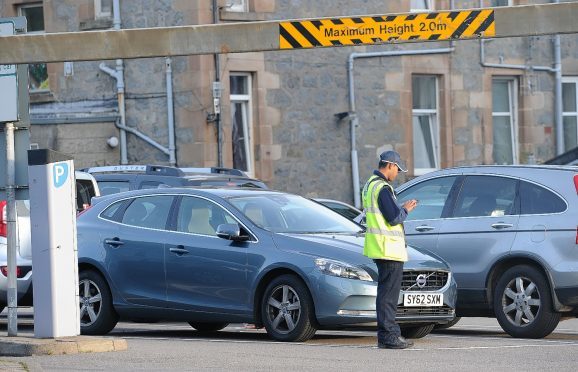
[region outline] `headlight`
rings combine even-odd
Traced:
[[[348,264],[343,262],[321,258],[317,258],[315,261],[316,266],[325,274],[335,276],[351,279],[354,279],[366,281],[374,281],[371,277],[366,271],[362,269]]]

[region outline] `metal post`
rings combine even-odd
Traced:
[[[8,336],[17,336],[17,280],[16,273],[17,267],[16,254],[17,242],[16,219],[15,175],[15,159],[14,132],[15,128],[13,123],[5,123],[6,149],[6,179],[7,219],[7,247],[8,285],[7,289],[8,309]]]
[[[170,57],[165,58],[166,72],[165,70],[166,76],[167,104],[168,126],[168,140],[169,144],[168,148],[169,152],[169,164],[172,166],[176,166],[176,158],[175,151],[176,153],[175,140],[175,133],[174,110],[173,96],[172,73],[172,61]]]
[[[215,123],[217,131],[217,150],[218,166],[223,168],[223,132],[221,116],[220,112],[215,113]],[[215,77],[215,81],[220,83],[221,75],[220,71],[221,65],[220,60],[220,56],[218,53],[214,53]],[[217,0],[212,0],[213,21],[214,25],[219,23],[219,12]]]

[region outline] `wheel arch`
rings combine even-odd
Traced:
[[[553,280],[549,272],[545,268],[545,264],[537,257],[521,255],[517,255],[515,256],[508,256],[504,257],[495,263],[490,271],[486,280],[486,296],[490,309],[493,309],[493,295],[498,281],[501,275],[510,268],[521,265],[527,265],[535,268],[545,277],[550,291],[554,308],[551,310],[558,311],[562,310],[563,306],[559,301],[554,290]]]
[[[254,293],[255,293],[253,301],[253,315],[256,325],[260,327],[263,326],[261,321],[262,317],[260,304],[263,296],[268,284],[274,279],[283,275],[293,275],[300,279],[308,289],[311,296],[315,324],[318,325],[315,308],[316,308],[313,293],[307,280],[297,271],[287,267],[278,267],[270,270],[261,277]]]
[[[113,301],[114,304],[116,298],[117,298],[116,294],[117,292],[106,272],[100,265],[94,262],[88,261],[82,261],[84,262],[79,262],[78,267],[78,273],[82,272],[80,271],[91,270],[101,275],[104,280],[108,286],[109,290],[110,290]]]

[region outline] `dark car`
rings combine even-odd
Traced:
[[[267,189],[266,184],[259,180],[249,177],[243,172],[237,169],[213,167],[209,168],[182,168],[154,165],[122,165],[118,166],[110,166],[86,168],[82,170],[89,173],[96,179],[102,196],[131,190],[157,188],[164,186],[176,187],[195,186],[250,187]]]
[[[477,166],[452,168],[432,172],[405,183],[398,188],[398,200],[402,203],[407,200],[419,199],[418,205],[409,215],[404,225],[408,243],[431,251],[449,262],[458,284],[458,303],[456,311],[458,316],[495,316],[504,330],[512,336],[534,338],[544,337],[553,331],[561,318],[578,317],[578,167],[544,165],[540,166]]]
[[[315,201],[329,208],[347,218],[353,221],[357,222],[357,218],[362,214],[362,211],[351,205],[337,200],[320,198],[314,198]]]
[[[323,206],[300,196],[267,190],[219,188],[160,188],[151,190],[141,190],[106,196],[95,200],[92,207],[79,216],[77,224],[81,329],[82,334],[105,334],[114,328],[118,319],[187,322],[198,331],[217,331],[232,323],[244,322],[264,326],[272,338],[283,341],[303,341],[312,337],[317,329],[359,323],[376,322],[375,310],[377,269],[373,261],[362,255],[364,237],[360,226]],[[399,297],[397,317],[407,337],[424,337],[437,324],[453,320],[457,289],[447,264],[424,251],[408,248],[410,260],[404,266],[402,290]]]

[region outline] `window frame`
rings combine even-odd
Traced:
[[[491,0],[489,6],[490,7],[506,7],[513,6],[513,0],[507,0],[507,4],[505,5],[496,5],[498,4],[494,5],[493,3],[493,0]]]
[[[426,8],[413,8],[412,5],[412,0],[410,0],[410,12],[414,13],[425,12],[430,12],[435,10],[435,5],[433,0],[423,0],[425,7]]]
[[[435,109],[418,109],[414,108],[414,103],[412,99],[412,141],[414,164],[414,175],[417,176],[425,174],[441,168],[440,161],[441,156],[440,147],[440,142],[439,99],[440,94],[439,89],[439,76],[430,74],[414,74],[412,77],[412,90],[413,88],[413,79],[417,77],[431,77],[435,78]],[[429,134],[433,144],[433,156],[434,168],[416,168],[415,163],[415,141],[413,140],[414,130],[414,119],[427,115],[429,119]]]
[[[108,18],[112,17],[113,6],[114,6],[111,1],[111,10],[107,12],[102,10],[102,0],[94,0],[94,7],[95,19]]]
[[[562,111],[562,117],[573,117],[576,119],[577,131],[577,136],[576,140],[578,143],[578,76],[563,76],[562,79],[562,84],[574,84],[575,93],[576,99],[575,106],[576,104],[576,111],[572,112],[572,111]],[[563,127],[564,151],[571,150],[566,143],[565,138],[566,126],[562,123]],[[565,97],[562,97],[563,102]],[[562,92],[563,95],[563,89]]]
[[[26,17],[24,9],[37,8],[41,8],[43,17],[44,19],[44,6],[42,2],[34,2],[32,3],[23,3],[17,4],[17,14],[22,17]],[[44,65],[47,70],[46,72],[47,74],[45,81],[48,81],[48,88],[32,88],[31,84],[29,84],[29,93],[41,93],[50,92],[50,85],[48,71],[48,67],[46,63],[36,63],[34,64],[29,64],[28,70],[29,72],[29,76],[31,75],[30,68],[34,65]],[[28,31],[27,29],[27,34],[45,34],[46,25],[44,23],[44,29],[40,31]],[[30,78],[31,82],[33,80]]]
[[[229,12],[241,12],[239,13],[248,12],[249,10],[249,3],[248,5],[249,0],[227,0],[225,10]]]
[[[493,90],[493,85],[495,81],[506,81],[508,84],[508,104],[509,112],[499,112],[495,111],[492,103],[492,137],[494,132],[494,117],[510,117],[511,150],[512,152],[512,165],[519,164],[519,131],[518,112],[519,108],[518,91],[518,78],[510,76],[494,76],[492,79],[492,92]],[[494,142],[492,138],[492,160],[494,164],[498,164],[493,157]]]
[[[240,169],[247,173],[249,177],[254,177],[254,159],[253,126],[253,74],[250,72],[230,72],[230,77],[242,77],[246,78],[247,86],[247,94],[232,94],[231,91],[229,96],[231,111],[231,136],[232,136],[234,121],[234,116],[233,105],[237,103],[241,104],[242,110],[243,128],[246,139],[244,141],[244,149],[246,157],[247,166],[247,170]],[[232,145],[235,146],[233,137],[231,137]]]

